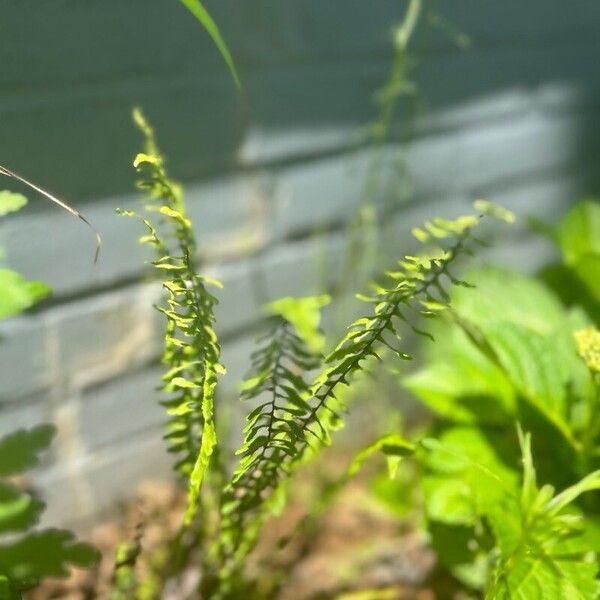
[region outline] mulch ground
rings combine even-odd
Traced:
[[[264,600],[435,600],[462,597],[451,584],[440,579],[435,570],[435,556],[425,545],[423,537],[408,521],[393,516],[374,499],[360,482],[353,482],[344,489],[329,508],[317,520],[305,522],[291,542],[279,550],[276,543],[293,530],[306,513],[303,502],[292,502],[283,515],[268,523],[257,549],[248,560],[247,571],[258,581],[265,579]],[[107,598],[113,571],[115,547],[124,540],[132,539],[140,522],[144,522],[142,544],[144,556],[156,555],[165,549],[167,540],[177,531],[185,503],[184,493],[175,485],[149,482],[140,485],[136,499],[124,506],[120,517],[96,526],[86,538],[100,549],[103,557],[101,564],[93,571],[76,571],[68,580],[50,581],[26,596],[27,600],[47,600],[55,598],[70,600],[86,600]],[[193,600],[199,598],[196,591],[200,575],[198,567],[189,567],[177,582],[171,582],[162,597],[166,600]],[[138,568],[144,569],[143,558]]]

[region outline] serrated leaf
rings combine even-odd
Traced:
[[[460,328],[438,321],[433,330],[436,343],[427,346],[429,360],[425,367],[403,379],[403,385],[441,416],[455,422],[482,423],[507,423],[516,411],[514,388],[509,379],[495,363],[476,347]]]
[[[22,492],[10,484],[0,481],[0,533],[5,533],[11,531],[25,530],[34,526],[38,521],[44,508],[43,503],[27,494]]]
[[[600,254],[600,202],[594,199],[579,202],[573,207],[562,220],[557,229],[557,238],[565,262],[592,293],[596,301],[600,300]]]
[[[37,281],[28,281],[19,274],[9,269],[0,269],[0,289],[2,293],[0,295],[0,320],[20,313],[29,308],[49,295],[52,291],[44,284]]]
[[[480,269],[468,271],[464,277],[474,287],[470,288],[454,287],[452,295],[452,307],[462,318],[478,327],[488,321],[505,321],[524,326],[540,334],[548,334],[565,322],[565,313],[558,298],[541,283],[529,277],[504,268],[488,266]]]
[[[19,589],[24,590],[36,585],[41,578],[48,577],[66,577],[69,573],[70,566],[85,567],[90,567],[96,564],[100,557],[98,551],[89,545],[77,542],[71,532],[53,529],[32,533],[15,542],[0,546],[0,572],[7,576]]]
[[[39,454],[48,448],[55,434],[55,428],[50,425],[42,425],[29,429],[21,429],[7,435],[0,439],[0,477],[5,477],[17,474],[35,467],[39,462]]]
[[[500,364],[520,394],[537,408],[564,433],[568,433],[569,427],[566,417],[566,386],[568,376],[552,338],[545,337],[518,324],[502,321],[490,322],[480,327],[486,340],[494,352]]]

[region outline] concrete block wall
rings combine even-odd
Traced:
[[[54,297],[31,312],[0,324],[0,433],[50,420],[60,430],[50,456],[33,481],[48,502],[48,522],[84,523],[109,509],[143,477],[168,475],[170,465],[160,435],[162,415],[154,389],[160,373],[161,317],[151,307],[161,297],[160,287],[144,280],[145,250],[135,243],[140,231],[136,222],[115,216],[115,207],[138,207],[130,164],[140,140],[130,123],[131,107],[141,104],[155,125],[174,174],[186,184],[188,208],[197,230],[205,269],[225,283],[217,318],[228,376],[223,382],[221,401],[234,403],[236,386],[246,369],[262,303],[282,295],[316,293],[333,270],[320,269],[316,257],[326,247],[330,266],[343,258],[345,226],[359,204],[372,149],[355,145],[362,126],[376,115],[371,93],[384,82],[390,66],[391,30],[402,14],[404,3],[390,0],[364,1],[225,0],[207,2],[233,51],[245,88],[237,95],[219,57],[205,34],[175,0],[81,1],[1,0],[0,160],[63,196],[79,207],[103,234],[104,244],[99,265],[92,265],[93,244],[88,231],[66,215],[33,198],[27,210],[0,222],[0,242],[12,267],[53,287]],[[382,217],[381,252],[389,260],[411,249],[410,228],[427,218],[466,211],[474,198],[484,196],[523,214],[553,220],[582,194],[598,191],[594,168],[600,140],[597,124],[600,84],[595,65],[600,37],[600,6],[586,0],[507,2],[459,0],[441,8],[447,18],[472,37],[471,50],[461,51],[440,34],[429,30],[418,42],[418,79],[425,105],[409,140],[393,138],[382,153],[382,174],[387,183],[376,199]],[[494,259],[534,271],[548,257],[549,247],[517,227],[491,250]],[[313,231],[328,230],[316,246]]]

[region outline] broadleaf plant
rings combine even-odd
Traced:
[[[17,430],[0,438],[0,565],[0,598],[10,600],[20,599],[25,591],[37,587],[44,578],[63,578],[69,576],[71,567],[90,567],[96,564],[100,557],[96,549],[87,544],[78,542],[71,531],[56,529],[35,529],[45,508],[42,502],[16,484],[15,479],[23,476],[23,472],[38,466],[40,453],[47,449],[56,433],[53,425],[41,425],[33,428]],[[0,320],[19,314],[48,296],[52,290],[40,281],[30,281],[10,268],[0,268]],[[1,165],[0,174],[22,183],[86,223],[93,229],[89,222],[77,211],[33,183]],[[0,191],[0,218],[4,218],[26,206],[28,200],[21,194],[10,191]],[[96,258],[101,238],[96,234]]]
[[[587,201],[573,207],[555,230],[564,264],[543,269],[539,277],[524,276],[508,269],[489,266],[473,270],[465,276],[474,287],[452,289],[452,309],[430,329],[438,342],[427,346],[425,366],[402,380],[405,386],[428,406],[434,417],[431,432],[446,451],[432,452],[424,459],[425,472],[422,483],[427,530],[442,565],[466,586],[480,590],[489,598],[596,598],[598,565],[596,540],[598,472],[600,465],[600,398],[598,306],[588,292],[579,296],[561,295],[557,282],[579,280],[592,294],[594,282],[577,257],[585,256],[585,262],[594,261],[598,253],[597,202]],[[523,485],[519,491],[519,446],[523,457]],[[496,484],[482,476],[482,468],[495,475]],[[515,423],[531,433],[515,435]],[[565,490],[555,497],[554,489]],[[581,498],[582,491],[593,492]],[[537,479],[545,484],[538,488]]]
[[[11,535],[0,544],[0,598],[19,599],[24,591],[36,587],[44,577],[67,577],[71,566],[90,567],[99,561],[98,552],[88,544],[78,542],[70,531],[54,529],[34,530],[44,508],[43,503],[13,484],[9,479],[36,466],[39,461],[39,454],[49,446],[56,430],[51,425],[44,425],[26,430],[19,430],[0,438],[0,535]]]
[[[0,320],[20,313],[29,308],[49,295],[51,290],[41,282],[27,280],[21,275],[12,269],[4,267],[0,269]],[[20,210],[27,204],[27,198],[21,194],[6,190],[0,192],[0,218]]]

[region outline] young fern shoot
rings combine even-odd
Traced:
[[[202,483],[217,440],[213,414],[215,389],[218,375],[225,372],[220,362],[220,348],[214,328],[214,307],[218,300],[206,288],[208,282],[220,286],[219,282],[197,274],[195,267],[196,243],[190,220],[187,216],[181,188],[167,176],[152,130],[138,109],[134,113],[135,121],[145,137],[145,153],[137,155],[133,165],[145,176],[139,183],[140,188],[148,191],[151,201],[146,209],[161,216],[160,229],[164,236],[150,220],[142,219],[149,232],[139,240],[154,247],[157,258],[151,263],[166,278],[162,283],[168,295],[166,305],[156,307],[166,318],[166,332],[162,362],[169,368],[163,376],[162,390],[172,396],[163,402],[169,419],[165,436],[169,445],[169,451],[179,456],[175,469],[182,476],[189,479],[188,506],[184,519],[184,525],[189,525],[196,515]],[[132,211],[120,211],[127,216],[136,216]]]

